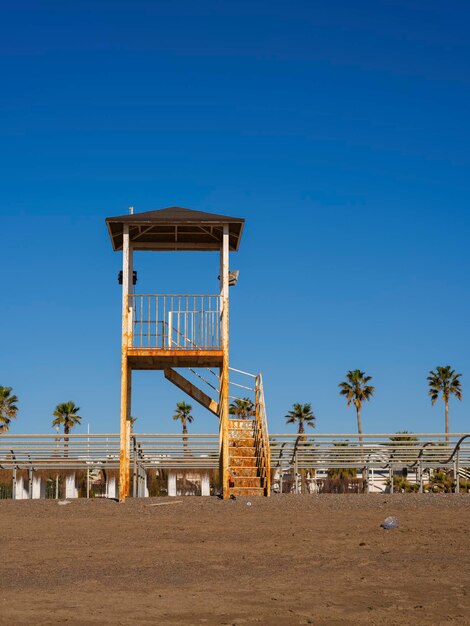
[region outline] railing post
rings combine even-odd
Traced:
[[[136,439],[137,438],[133,437],[133,498],[137,497],[137,458],[136,443]]]
[[[16,464],[13,468],[12,477],[12,499],[16,499],[17,493],[17,469]]]
[[[459,493],[459,475],[457,461],[457,453],[455,458],[454,459],[454,493]]]
[[[294,467],[295,487],[295,493],[297,496],[299,492],[298,483],[298,468],[297,451],[297,447],[295,447],[294,454]]]
[[[420,459],[418,462],[417,469],[419,485],[419,493],[423,493],[423,484],[422,465]]]
[[[32,495],[33,477],[33,472],[32,468],[29,468],[28,471],[28,498],[31,499],[32,499]]]
[[[167,348],[170,349],[172,348],[172,338],[173,318],[173,312],[169,310],[168,315],[168,329],[167,344]],[[178,338],[178,346],[179,344],[179,336]]]
[[[394,466],[390,465],[390,493],[392,494],[394,493],[393,478],[393,467]]]

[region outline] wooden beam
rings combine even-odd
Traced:
[[[163,251],[179,249],[179,250],[200,251],[218,251],[220,248],[220,243],[214,242],[173,242],[169,241],[165,242],[151,242],[135,241],[135,249],[139,249],[143,250],[145,249],[158,251],[159,250]]]
[[[211,398],[192,383],[177,372],[171,368],[166,368],[164,371],[165,378],[171,382],[215,415],[218,416],[218,409],[219,411],[218,403]]]
[[[128,363],[129,331],[129,308],[128,297],[131,291],[132,277],[132,249],[130,245],[129,226],[125,224],[123,236],[123,271],[122,294],[122,331],[121,354],[121,393],[120,416],[120,459],[119,482],[119,500],[123,502],[128,494],[129,482],[129,468],[130,458],[129,453],[128,418],[130,410],[130,398],[131,390],[130,369]]]
[[[220,288],[221,304],[220,308],[221,314],[221,340],[223,355],[222,367],[220,369],[219,413],[220,417],[219,426],[220,468],[221,487],[224,500],[229,497],[229,431],[228,427],[229,415],[229,251],[230,247],[229,236],[229,227],[225,223],[223,230],[222,246],[220,250]]]

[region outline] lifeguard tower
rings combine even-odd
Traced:
[[[130,493],[130,425],[133,370],[162,370],[166,378],[218,417],[219,429],[220,487],[224,498],[234,495],[270,495],[270,455],[263,387],[261,374],[254,376],[254,402],[249,414],[242,417],[230,415],[230,378],[229,355],[229,284],[233,277],[229,270],[229,253],[238,251],[245,219],[225,216],[176,207],[107,218],[106,222],[114,250],[122,252],[122,323],[119,498],[122,502]],[[186,295],[136,294],[134,288],[133,251],[210,251],[220,253],[219,293],[214,294]],[[173,368],[213,368],[218,370],[218,398],[214,399]]]

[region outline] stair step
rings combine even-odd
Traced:
[[[245,468],[253,468],[257,469],[257,461],[256,457],[231,456],[229,460],[229,464],[230,468],[238,468],[240,467]]]
[[[241,439],[249,438],[254,439],[255,437],[254,430],[250,429],[236,429],[230,428],[228,432],[229,438],[234,440]]]
[[[233,488],[261,488],[261,477],[239,477],[232,475],[232,479],[231,483],[233,483]]]
[[[241,496],[264,496],[264,490],[262,487],[256,488],[258,487],[233,487],[229,489],[230,495]]]
[[[244,477],[251,478],[258,477],[258,467],[229,467],[230,474],[234,477]]]
[[[230,437],[229,440],[229,446],[232,447],[255,447],[255,441],[254,437],[244,437],[236,438]]]
[[[230,447],[229,445],[229,459],[233,456],[242,457],[256,457],[256,448],[252,447]]]
[[[228,427],[231,428],[243,430],[249,429],[253,430],[254,428],[254,420],[237,420],[229,419],[228,422]]]

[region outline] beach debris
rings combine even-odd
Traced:
[[[183,502],[182,500],[178,500],[180,501],[175,501],[165,502],[155,503],[147,505],[146,506],[150,507],[161,506],[170,505],[179,504]]]
[[[252,504],[250,501],[245,504],[248,506],[252,506]]]
[[[64,500],[59,500],[58,503],[60,505],[67,505],[71,503],[70,501]]]
[[[388,516],[380,526],[386,530],[394,529],[399,527],[399,520],[398,518],[393,516]]]

